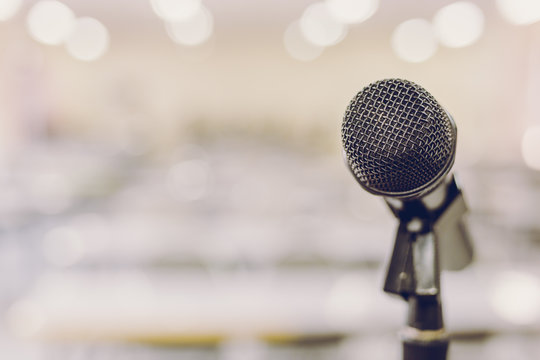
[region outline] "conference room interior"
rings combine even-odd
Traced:
[[[357,92],[374,81],[391,78],[408,79],[425,88],[451,114],[457,126],[457,149],[453,169],[468,205],[467,224],[476,250],[473,263],[461,271],[442,272],[441,287],[445,324],[451,340],[448,359],[536,359],[540,358],[540,7],[535,1],[367,0],[225,0],[3,0],[0,6],[0,356],[7,359],[218,359],[222,360],[305,359],[401,359],[400,329],[405,325],[407,309],[404,301],[383,292],[383,283],[398,223],[381,197],[368,193],[355,181],[344,162],[341,129],[345,109]]]

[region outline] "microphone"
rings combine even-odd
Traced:
[[[349,169],[359,184],[369,192],[383,197],[393,213],[400,221],[384,287],[384,292],[399,295],[409,303],[407,326],[402,332],[403,360],[441,360],[446,358],[449,340],[444,330],[440,292],[440,269],[460,270],[472,262],[473,252],[471,242],[463,222],[463,217],[467,210],[462,194],[454,175],[449,174],[455,158],[457,135],[457,129],[453,119],[429,92],[413,82],[400,79],[385,79],[373,83],[364,88],[352,99],[345,112],[341,133],[344,153]]]
[[[369,84],[353,98],[346,110],[341,131],[344,153],[349,168],[355,178],[362,187],[369,192],[383,197],[395,216],[404,221],[428,217],[432,220],[438,237],[441,256],[441,268],[449,270],[459,270],[465,267],[473,260],[472,243],[462,219],[467,210],[461,191],[453,175],[447,176],[454,162],[456,149],[457,129],[454,120],[435,99],[432,95],[420,86],[410,81],[401,79],[386,79]]]
[[[342,128],[342,140],[349,165],[360,184],[368,191],[374,194],[405,199],[418,197],[432,189],[449,170],[454,161],[457,133],[454,121],[427,91],[410,81],[397,79],[389,79],[375,82],[360,91],[347,107]]]

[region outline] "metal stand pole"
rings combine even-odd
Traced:
[[[449,340],[444,328],[442,321],[442,310],[440,298],[438,296],[434,298],[410,297],[408,301],[409,305],[409,312],[408,327],[402,330],[401,334],[401,338],[403,346],[403,360],[421,360],[423,359],[442,360],[447,358],[447,352],[449,344]],[[436,323],[440,322],[436,329],[424,328],[424,324]]]
[[[383,291],[401,296],[408,304],[408,314],[407,325],[400,333],[403,346],[403,360],[445,360],[449,343],[448,337],[444,329],[442,306],[440,295],[440,272],[437,247],[437,241],[430,222],[415,217],[407,222],[401,220],[396,239],[396,241],[385,284]]]
[[[402,297],[408,304],[408,312],[407,325],[400,333],[403,346],[403,360],[446,360],[449,343],[449,339],[444,327],[443,315],[440,291],[440,276],[442,265],[448,269],[459,270],[472,261],[472,248],[468,237],[455,229],[461,229],[460,223],[462,215],[466,210],[461,193],[454,179],[450,178],[445,189],[444,202],[433,208],[420,199],[405,201],[396,201],[396,199],[387,199],[387,203],[395,215],[400,221],[383,291]],[[444,263],[440,259],[440,248],[443,248],[446,257]]]

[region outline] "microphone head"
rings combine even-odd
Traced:
[[[367,191],[379,195],[406,199],[420,196],[432,190],[446,175],[454,162],[457,130],[452,118],[424,88],[410,81],[398,79],[386,79],[368,85],[355,96],[347,107],[342,124],[342,140],[348,165],[358,181]]]

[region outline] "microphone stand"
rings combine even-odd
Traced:
[[[446,360],[449,343],[449,338],[444,328],[443,315],[440,291],[440,283],[441,261],[439,256],[440,240],[439,232],[446,227],[440,226],[450,214],[461,213],[465,211],[462,194],[453,177],[445,186],[446,196],[443,202],[435,210],[428,207],[422,199],[404,200],[398,200],[391,198],[386,198],[386,202],[394,214],[400,221],[395,240],[394,248],[387,271],[387,275],[384,286],[384,291],[388,293],[398,295],[408,303],[407,325],[400,333],[403,349],[403,360]]]

